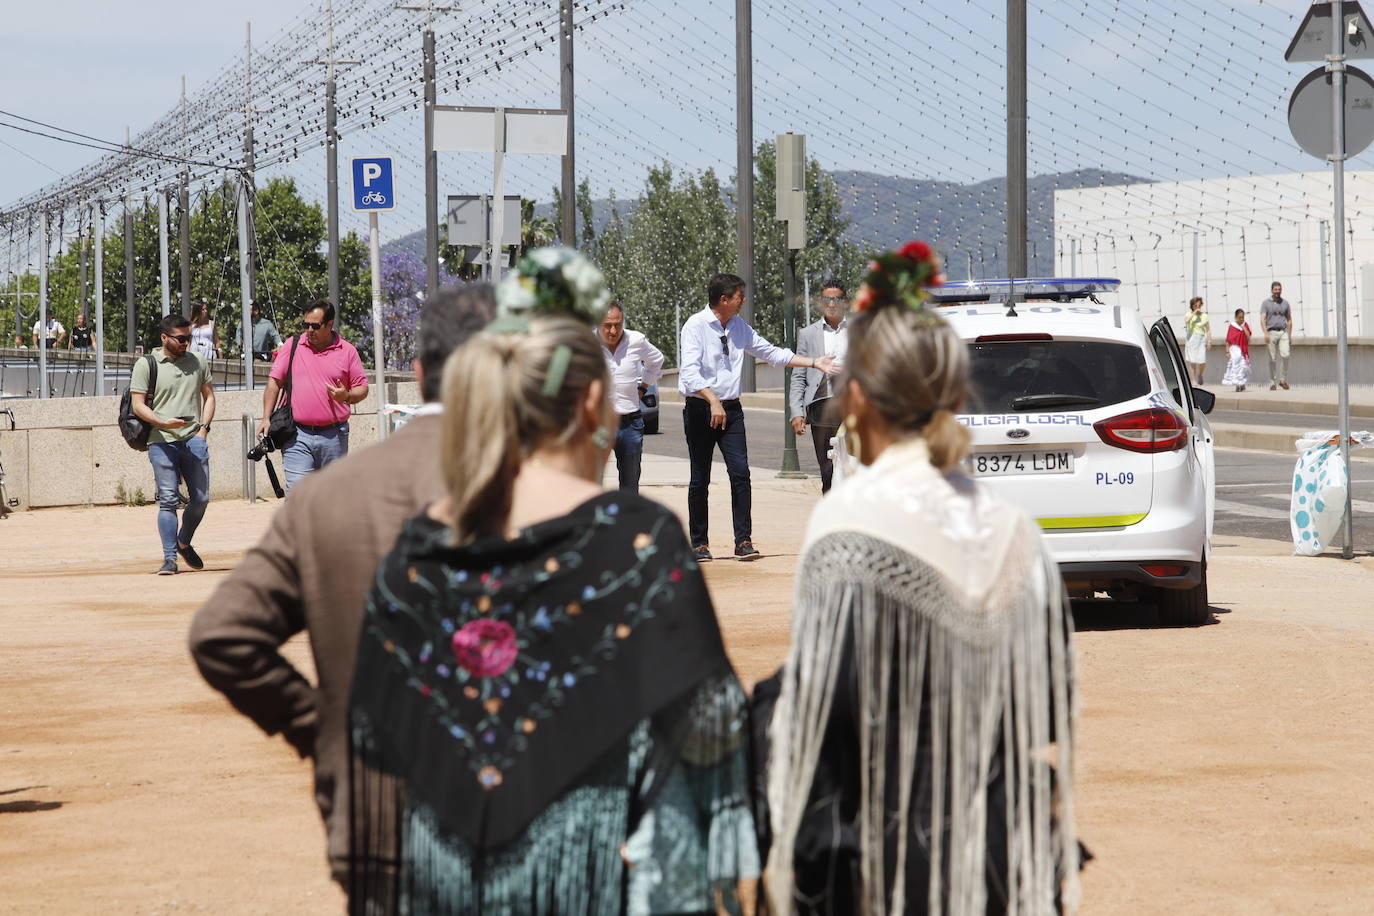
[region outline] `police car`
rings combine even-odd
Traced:
[[[1211,393],[1191,386],[1182,355],[1167,318],[1146,326],[1134,310],[1098,298],[1119,288],[1118,280],[1090,278],[953,282],[932,291],[937,310],[966,341],[970,349],[971,392],[961,419],[973,437],[968,472],[1031,514],[1044,531],[1072,596],[1136,597],[1157,604],[1163,623],[1184,626],[1208,621],[1207,567],[1213,523],[1215,478],[1212,431],[1206,417],[1216,401]],[[1006,304],[1012,293],[1027,299],[1010,307]]]

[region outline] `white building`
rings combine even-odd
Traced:
[[[1245,309],[1252,328],[1258,329],[1258,309],[1274,280],[1283,283],[1284,295],[1294,306],[1294,336],[1327,337],[1336,335],[1334,279],[1331,235],[1332,185],[1330,170],[1286,175],[1149,183],[1054,192],[1055,275],[1115,277],[1123,281],[1118,301],[1137,307],[1149,320],[1167,314],[1179,334],[1190,296],[1202,295],[1216,334],[1239,307]],[[1346,172],[1346,269],[1348,329],[1350,336],[1374,335],[1374,171]]]

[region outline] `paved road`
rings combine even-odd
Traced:
[[[1292,476],[1296,455],[1220,448],[1217,452],[1217,510],[1214,531],[1215,537],[1244,536],[1286,541],[1290,538],[1288,510]],[[754,468],[777,471],[781,466],[783,436],[781,411],[758,408],[746,409],[750,462]],[[680,407],[665,403],[659,435],[645,437],[647,453],[684,458],[688,456],[681,428]],[[1355,516],[1357,544],[1369,541],[1359,541],[1362,518],[1374,518],[1374,463],[1362,460],[1355,462]],[[819,474],[809,434],[798,439],[798,456],[802,471],[813,477]],[[1280,425],[1307,425],[1313,418],[1307,417],[1298,422]],[[1247,412],[1244,416],[1265,417]],[[718,474],[719,482],[724,483],[723,474]]]

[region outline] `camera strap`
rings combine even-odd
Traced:
[[[285,493],[281,485],[275,468],[269,456],[263,455],[268,476],[272,487],[277,498],[282,500],[285,496]]]

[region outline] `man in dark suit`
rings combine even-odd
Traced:
[[[834,464],[829,456],[830,440],[837,432],[839,421],[832,397],[836,393],[830,377],[817,369],[793,370],[789,394],[789,414],[794,432],[801,436],[806,426],[810,425],[818,464],[821,471],[823,493],[830,490]],[[820,302],[822,317],[798,332],[797,356],[814,358],[828,355],[842,365],[847,349],[847,321],[848,301],[845,289],[838,281],[829,280],[822,286]]]
[[[190,650],[204,678],[269,735],[280,733],[301,756],[314,759],[316,798],[327,828],[330,865],[336,881],[346,881],[349,849],[347,706],[364,604],[380,559],[391,549],[405,520],[446,494],[439,461],[443,411],[439,401],[443,370],[448,355],[489,322],[495,310],[491,287],[483,283],[441,291],[422,311],[419,332],[419,352],[414,367],[426,405],[385,441],[348,456],[302,479],[274,516],[270,529],[196,613],[190,631]],[[319,685],[311,684],[279,651],[280,646],[302,630],[308,631]]]

